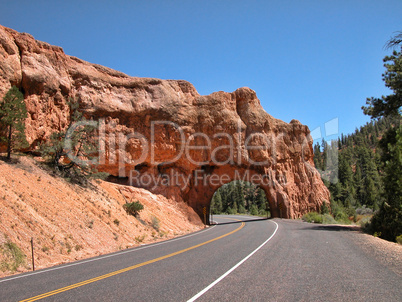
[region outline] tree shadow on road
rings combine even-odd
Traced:
[[[221,222],[218,223],[213,221],[210,225],[223,225],[234,224],[238,224],[244,222],[256,222],[266,220],[272,219],[270,218],[258,218],[256,219],[247,219],[239,220],[235,221]],[[223,219],[232,219],[228,217]]]
[[[327,231],[347,231],[360,232],[361,230],[360,226],[352,225],[331,225],[313,224],[309,224],[309,226],[303,229],[308,230]]]

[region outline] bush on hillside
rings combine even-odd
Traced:
[[[127,203],[123,205],[123,207],[127,213],[136,217],[137,217],[138,213],[142,210],[143,210],[144,206],[138,201],[134,201],[136,202]]]
[[[20,266],[25,265],[26,261],[26,257],[22,250],[14,243],[10,241],[7,241],[7,242],[1,245],[0,246],[0,255],[1,253],[3,259],[0,263],[0,270],[4,272],[4,271],[8,271],[15,272]]]

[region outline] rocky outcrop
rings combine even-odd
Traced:
[[[28,111],[26,123],[26,134],[33,150],[39,142],[46,140],[53,131],[67,128],[71,114],[66,103],[70,99],[79,103],[79,108],[89,120],[99,121],[99,169],[108,172],[123,181],[178,201],[185,201],[201,215],[204,207],[208,207],[215,190],[223,184],[236,179],[248,180],[258,184],[266,191],[272,213],[276,216],[295,218],[309,211],[319,209],[323,201],[329,201],[329,194],[313,164],[312,141],[308,127],[295,120],[287,123],[274,118],[264,111],[254,91],[248,88],[240,88],[233,93],[217,92],[207,96],[199,95],[194,86],[185,81],[130,77],[120,72],[66,55],[61,48],[37,41],[31,36],[0,26],[0,97],[14,84],[23,91]]]

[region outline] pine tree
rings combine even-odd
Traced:
[[[397,236],[402,235],[402,126],[400,125],[402,101],[402,33],[401,31],[388,42],[387,47],[400,47],[399,51],[394,50],[391,56],[386,56],[384,59],[386,71],[383,75],[383,79],[386,87],[390,88],[392,92],[390,95],[379,98],[369,98],[366,102],[366,106],[361,107],[366,115],[370,115],[373,119],[381,117],[395,117],[399,120],[399,124],[394,125],[390,122],[392,126],[380,141],[380,145],[383,153],[384,172],[384,195],[385,199],[381,205],[380,210],[374,216],[372,220],[372,225],[373,231],[378,233],[385,239],[395,241]]]
[[[364,195],[364,186],[362,176],[361,169],[359,165],[356,165],[356,170],[353,177],[354,186],[356,191],[355,197],[359,205],[361,205],[365,204]]]
[[[239,181],[235,181],[234,184],[235,189],[234,192],[234,198],[236,207],[232,207],[235,208],[238,210],[241,206],[244,207],[244,196],[243,183]]]
[[[269,207],[267,199],[264,191],[263,190],[259,188],[257,191],[256,203],[258,210],[259,213],[261,213],[265,214],[266,211]]]
[[[218,214],[222,213],[223,208],[222,207],[222,203],[221,190],[218,189],[215,193],[211,202],[212,213],[214,214]]]
[[[361,181],[363,185],[360,191],[361,197],[361,203],[373,209],[377,209],[380,203],[380,199],[382,188],[380,178],[374,158],[374,156],[371,150],[365,146],[363,146],[358,148],[359,156],[357,162],[357,166],[361,169],[362,177]]]
[[[321,145],[323,150],[322,153],[322,163],[321,170],[325,171],[327,166],[328,150],[328,144],[323,138],[322,140],[322,145]]]
[[[48,163],[65,177],[80,184],[86,184],[89,178],[105,178],[109,174],[102,172],[98,172],[95,166],[97,153],[96,136],[96,122],[91,122],[86,120],[83,115],[78,109],[78,102],[71,101],[68,103],[70,110],[70,123],[67,129],[53,132],[48,141],[40,146],[40,150],[42,157],[46,159]]]
[[[339,180],[344,187],[349,187],[353,186],[353,172],[350,164],[343,153],[339,157],[339,167],[338,176]]]
[[[385,200],[382,204],[378,213],[372,218],[372,225],[373,231],[380,233],[381,237],[388,240],[395,241],[396,237],[402,235],[402,125],[398,129],[394,129],[395,133],[394,135],[388,133],[389,136],[382,143],[388,142],[387,146],[383,146],[383,149],[387,151],[383,157],[389,159],[385,161],[385,173],[384,182]]]
[[[11,152],[18,148],[23,148],[28,146],[25,135],[25,120],[27,117],[27,112],[25,103],[23,95],[16,86],[12,86],[9,90],[4,97],[0,105],[0,137],[2,141],[6,142],[7,146],[7,159],[11,159]]]
[[[238,213],[241,214],[245,214],[246,212],[246,210],[243,204],[240,204],[238,208]]]
[[[254,203],[250,208],[250,214],[253,215],[258,215],[259,213],[258,208]]]
[[[318,142],[314,146],[314,163],[316,168],[320,170],[323,170],[323,161],[320,146]]]

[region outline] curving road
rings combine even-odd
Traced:
[[[402,301],[401,276],[376,261],[372,256],[365,253],[356,245],[342,228],[337,227],[312,225],[298,221],[276,219],[270,220],[257,220],[253,217],[241,216],[215,216],[214,218],[219,224],[199,232],[175,239],[52,268],[7,278],[0,279],[0,301],[196,301]]]

